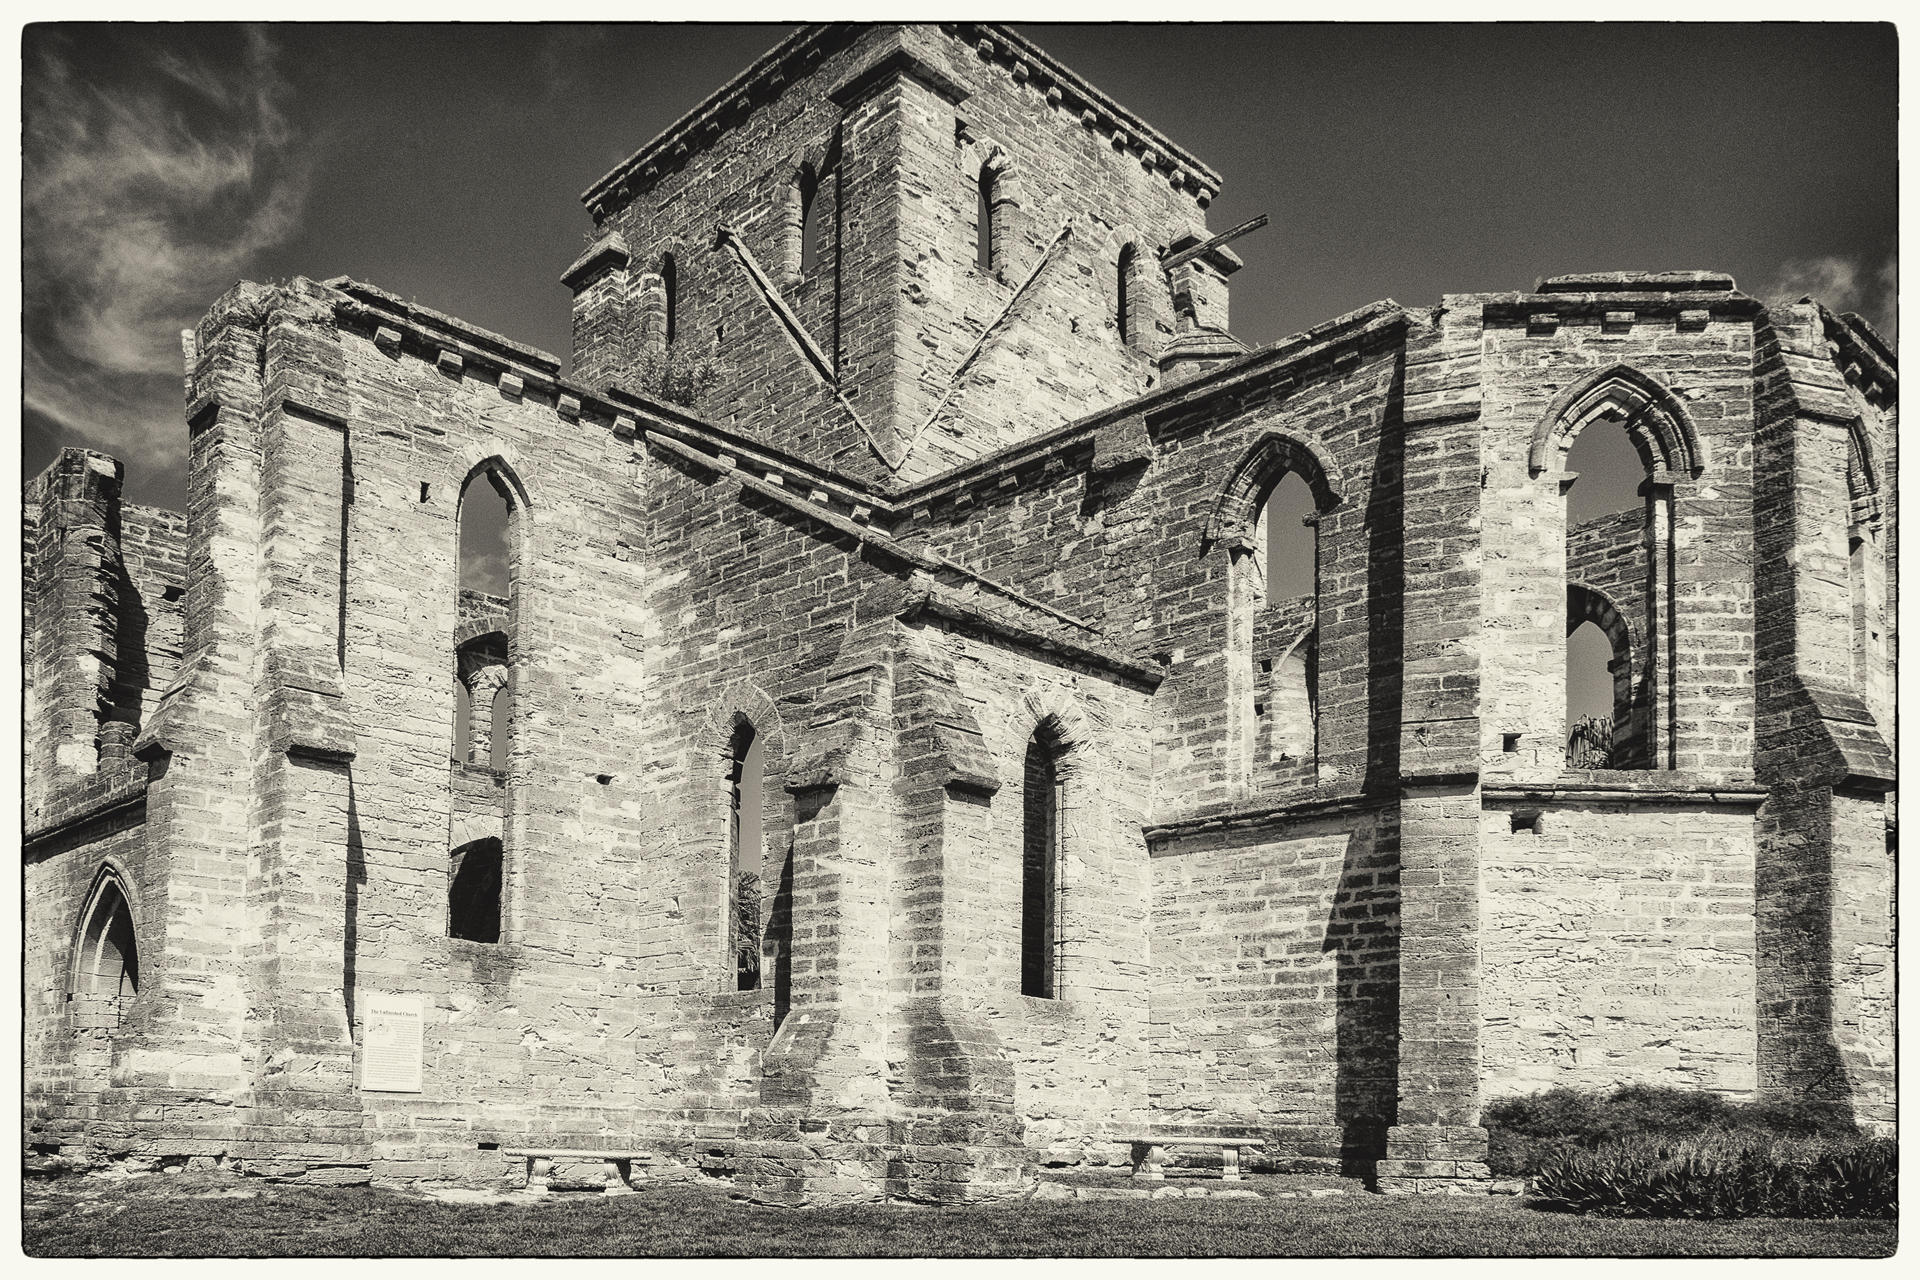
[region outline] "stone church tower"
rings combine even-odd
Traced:
[[[350,279],[235,286],[186,337],[190,501],[185,514],[122,503],[117,461],[75,449],[27,486],[26,1142],[94,1159],[216,1163],[298,1180],[636,1181],[704,1170],[769,1201],[1024,1195],[1038,1163],[1117,1163],[1145,1135],[1260,1136],[1269,1156],[1369,1171],[1399,1191],[1485,1186],[1483,1104],[1514,1092],[1637,1081],[1845,1105],[1866,1126],[1891,1127],[1896,359],[1867,324],[1809,301],[1769,308],[1714,272],[1580,274],[1411,309],[1386,300],[1254,351],[1230,335],[1227,285],[1240,262],[1205,223],[1216,173],[1016,33],[994,25],[804,27],[585,192],[595,239],[563,277],[573,296],[573,364]],[[1645,470],[1634,511],[1571,524],[1569,449],[1586,429],[1625,432]],[[1566,637],[1593,621],[1612,645],[1612,732],[1568,750]],[[1311,493],[1311,594],[1271,599],[1266,562],[1276,486],[1291,474]],[[506,593],[462,589],[459,530],[476,492],[508,507]]]

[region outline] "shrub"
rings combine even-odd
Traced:
[[[1592,1149],[1565,1147],[1543,1159],[1531,1193],[1539,1206],[1616,1217],[1681,1218],[1735,1218],[1761,1216],[1807,1218],[1893,1218],[1897,1210],[1897,1146],[1892,1139],[1769,1138],[1733,1131],[1677,1139],[1644,1135],[1615,1140]]]
[[[1548,1158],[1568,1149],[1590,1149],[1612,1141],[1647,1136],[1678,1138],[1711,1134],[1741,1134],[1751,1139],[1774,1137],[1852,1137],[1857,1131],[1842,1106],[1826,1102],[1770,1102],[1736,1103],[1714,1093],[1648,1085],[1624,1085],[1605,1093],[1556,1087],[1532,1096],[1502,1099],[1486,1107],[1482,1122],[1490,1132],[1489,1167],[1499,1177],[1525,1176],[1539,1172]]]
[[[670,348],[665,354],[646,352],[625,381],[630,387],[643,393],[688,408],[697,408],[708,392],[726,374],[727,366],[716,357],[709,355],[696,356],[684,355]]]

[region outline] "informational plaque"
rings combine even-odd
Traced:
[[[364,1007],[361,1088],[366,1091],[418,1093],[422,1091],[422,1003],[419,998],[368,993]]]

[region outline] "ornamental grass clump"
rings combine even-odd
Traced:
[[[1564,1147],[1544,1158],[1531,1186],[1532,1202],[1540,1207],[1615,1217],[1720,1219],[1754,1217],[1827,1218],[1893,1218],[1897,1202],[1897,1147],[1891,1138],[1772,1137],[1728,1131],[1678,1139],[1643,1135],[1614,1140],[1593,1148]]]
[[[1738,1134],[1754,1140],[1781,1137],[1854,1137],[1858,1132],[1843,1108],[1820,1102],[1733,1102],[1716,1093],[1648,1085],[1623,1085],[1609,1091],[1582,1091],[1559,1086],[1531,1096],[1500,1099],[1487,1107],[1482,1120],[1490,1135],[1489,1166],[1497,1176],[1510,1177],[1538,1174],[1547,1159],[1571,1149],[1592,1149],[1611,1142],[1637,1137],[1681,1138],[1714,1134]]]

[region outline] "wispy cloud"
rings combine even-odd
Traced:
[[[1792,302],[1808,295],[1838,312],[1858,312],[1891,342],[1897,338],[1897,255],[1890,255],[1877,265],[1857,258],[1831,256],[1785,262],[1763,294],[1769,302]]]
[[[266,249],[287,239],[298,227],[308,187],[308,166],[294,154],[275,46],[258,28],[222,33],[237,48],[176,47],[165,28],[125,29],[109,70],[57,26],[30,38],[24,61],[22,216],[25,404],[90,444],[121,454],[135,470],[180,465],[185,443],[180,394],[180,333]]]

